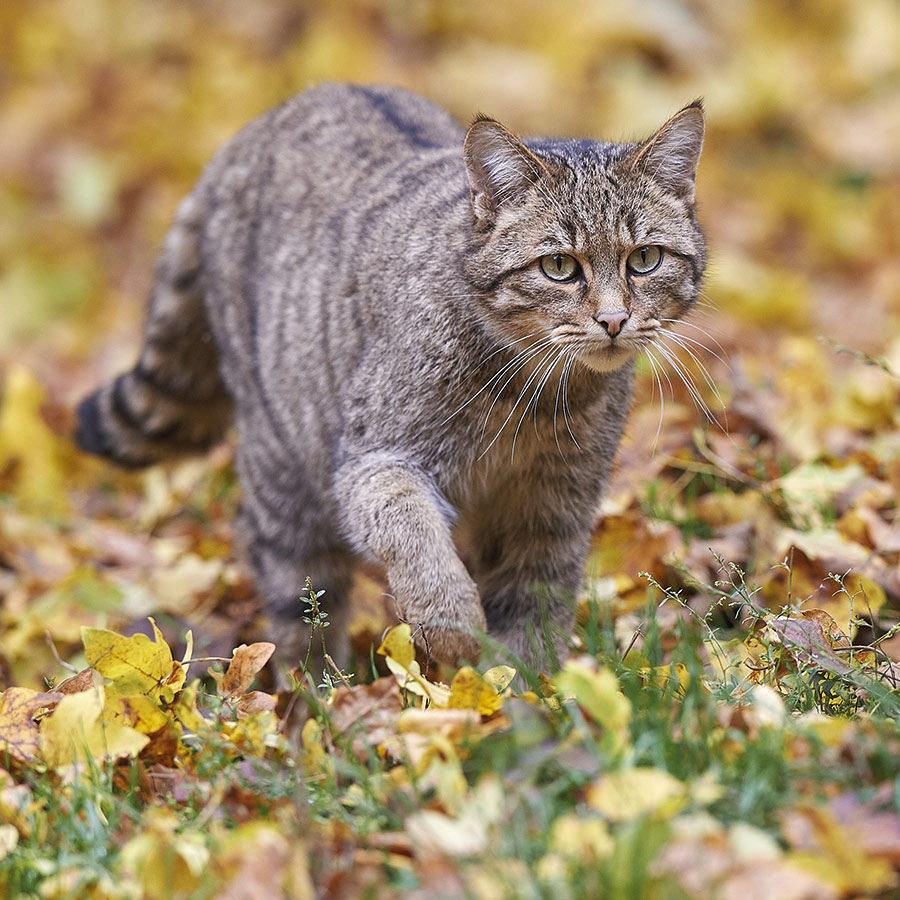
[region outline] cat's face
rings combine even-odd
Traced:
[[[480,119],[470,128],[465,147],[476,227],[482,243],[470,262],[469,276],[484,292],[485,314],[500,336],[512,341],[542,341],[550,352],[573,353],[580,362],[600,372],[619,368],[672,321],[682,317],[698,296],[705,262],[705,244],[694,214],[694,177],[704,132],[703,113],[698,103],[683,109],[645,143],[624,145],[584,141],[535,141],[527,148],[495,121]]]

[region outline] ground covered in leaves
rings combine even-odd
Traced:
[[[13,1],[0,7],[0,896],[15,898],[126,900],[351,897],[547,898],[889,898],[900,892],[900,517],[900,13],[892,0],[617,3],[504,3],[310,2]],[[697,190],[712,255],[704,305],[668,342],[669,364],[641,363],[637,401],[598,524],[571,657],[560,672],[438,670],[415,658],[406,626],[395,624],[376,571],[362,572],[354,588],[356,671],[295,671],[292,691],[271,688],[268,644],[253,643],[260,607],[231,531],[239,497],[227,445],[206,459],[124,476],[71,447],[72,406],[87,390],[132,362],[155,250],[176,204],[218,145],[248,119],[308,84],[328,77],[397,83],[429,95],[464,119],[481,109],[522,133],[645,135],[692,97],[704,94],[710,125]],[[297,603],[328,647],[328,597],[311,594]]]

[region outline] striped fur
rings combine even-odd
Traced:
[[[630,404],[633,357],[652,340],[662,321],[684,315],[699,292],[706,254],[694,213],[694,174],[704,131],[699,103],[686,107],[644,143],[618,144],[584,140],[519,140],[491,118],[479,117],[466,133],[448,115],[425,100],[397,89],[324,84],[254,121],[220,151],[179,211],[162,253],[140,360],[133,370],[84,400],[79,410],[81,447],[126,465],[142,465],[208,446],[220,438],[234,411],[243,497],[241,528],[266,603],[270,633],[287,661],[296,661],[307,647],[298,598],[307,575],[328,594],[333,650],[346,611],[343,602],[360,555],[383,564],[400,613],[436,657],[452,662],[479,657],[481,629],[538,665],[548,665],[564,647],[595,516]],[[543,274],[540,257],[567,253],[578,261],[580,277],[561,284]],[[650,243],[665,248],[657,271],[637,276],[624,265],[630,251]]]

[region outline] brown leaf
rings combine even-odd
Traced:
[[[88,667],[68,678],[56,686],[55,690],[62,694],[68,694],[79,693],[94,687],[94,668]]]
[[[811,663],[820,668],[838,675],[849,675],[852,671],[852,667],[838,656],[832,648],[832,644],[819,622],[800,617],[780,617],[767,621],[767,627],[794,657],[803,663]]]
[[[38,725],[34,720],[34,715],[40,708],[54,708],[61,698],[58,692],[37,692],[26,688],[10,687],[0,697],[0,754],[8,753],[10,757],[20,762],[27,763],[33,760],[40,744],[39,729]]]
[[[249,645],[243,644],[236,648],[229,666],[222,679],[220,691],[225,697],[231,697],[245,693],[258,673],[265,665],[275,650],[275,644],[268,642],[259,642]]]
[[[378,746],[396,733],[397,719],[402,710],[400,689],[394,676],[387,676],[378,679],[370,684],[338,688],[333,695],[331,721],[336,731],[342,734],[352,735],[353,752],[364,754],[367,747]]]
[[[236,711],[239,718],[261,712],[274,712],[277,704],[277,698],[273,695],[260,691],[253,691],[239,697],[235,705]]]

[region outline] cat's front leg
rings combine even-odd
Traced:
[[[454,665],[478,660],[482,648],[476,632],[485,631],[485,619],[477,588],[457,553],[451,535],[449,509],[431,479],[422,471],[404,460],[378,453],[370,454],[345,462],[337,474],[336,487],[350,539],[383,564],[401,617],[419,630],[420,640],[435,658]]]

